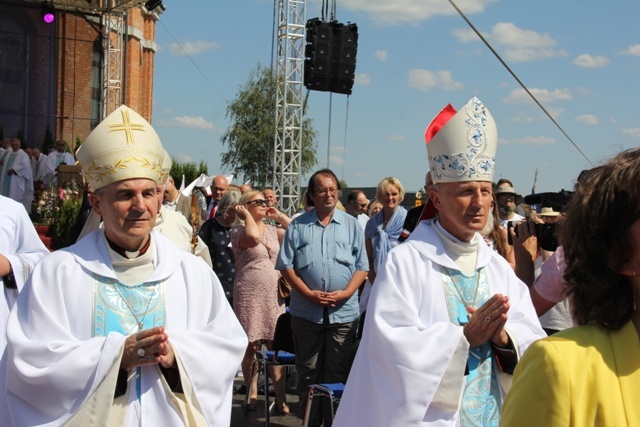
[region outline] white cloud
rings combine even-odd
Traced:
[[[622,52],[622,54],[636,56],[640,56],[640,44],[635,44],[637,45],[632,45],[628,47],[625,51]]]
[[[554,119],[557,119],[564,115],[565,111],[563,108],[555,107],[545,107],[547,111]],[[548,120],[547,116],[541,111],[540,112],[541,116],[546,120]]]
[[[407,24],[416,25],[422,21],[430,18],[434,16],[447,16],[456,15],[457,13],[447,0],[396,0],[392,1],[386,0],[350,0],[341,4],[341,7],[357,12],[367,14],[374,22],[377,26],[391,26]],[[458,0],[457,5],[468,15],[483,12],[488,5],[498,0]]]
[[[193,162],[193,158],[183,153],[179,153],[179,154],[171,157],[175,157],[179,162],[184,163],[188,163]]]
[[[191,41],[180,44],[176,43],[172,43],[170,46],[171,52],[174,55],[196,55],[211,50],[218,49],[220,46],[218,42],[209,42],[201,40],[196,41]]]
[[[451,72],[446,70],[438,71],[432,71],[421,69],[410,69],[408,75],[407,86],[423,91],[427,91],[433,88],[437,88],[448,91],[457,91],[464,88],[464,84],[455,81],[452,77]]]
[[[471,42],[480,41],[477,35],[473,30],[468,28],[463,28],[465,29],[459,28],[461,29],[455,29],[451,31],[451,34],[461,42],[463,43],[467,43]],[[483,37],[487,38],[489,35],[485,33],[482,33]]]
[[[215,128],[213,124],[200,116],[195,117],[185,116],[177,116],[172,118],[159,120],[157,122],[158,125],[165,127],[183,127],[213,131]]]
[[[551,137],[543,137],[545,136],[537,137],[533,137],[529,136],[531,137],[515,138],[510,140],[506,143],[512,144],[523,145],[530,145],[537,146],[550,145],[555,143],[555,139]]]
[[[621,130],[623,134],[631,136],[631,137],[640,139],[640,128],[626,128]]]
[[[401,142],[406,141],[407,138],[405,134],[392,134],[394,135],[389,135],[386,139],[391,142]]]
[[[599,122],[597,116],[590,114],[583,114],[585,115],[580,115],[575,118],[576,121],[587,125],[597,125]]]
[[[559,100],[568,100],[573,99],[569,89],[554,89],[554,90],[530,88],[529,91],[544,105]],[[532,103],[534,102],[524,89],[516,88],[511,91],[502,101],[508,104],[522,104],[531,102]]]
[[[567,56],[566,52],[556,47],[557,43],[555,39],[548,34],[539,33],[532,30],[521,29],[512,23],[502,22],[493,26],[490,33],[483,33],[483,37],[492,43],[495,47],[502,48],[502,56],[507,60],[513,62],[524,62],[534,60],[551,58],[556,57]],[[452,33],[460,42],[465,43],[480,41],[476,34],[470,29],[453,30]]]
[[[377,50],[374,54],[374,58],[381,62],[386,62],[388,59],[388,52],[385,50]]]
[[[587,54],[581,54],[572,61],[573,64],[579,67],[588,68],[600,68],[608,65],[610,61],[607,57],[603,56],[594,56]]]
[[[360,73],[355,75],[355,77],[354,82],[359,85],[370,85],[372,80],[371,76],[368,74],[364,73]]]
[[[530,123],[534,121],[534,117],[530,114],[520,111],[510,119],[510,122],[515,123]]]
[[[329,158],[329,162],[332,164],[341,165],[345,162],[344,161],[342,158],[335,156],[330,156]]]

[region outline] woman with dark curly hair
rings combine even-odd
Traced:
[[[640,302],[640,160],[640,148],[622,152],[605,164],[595,168],[580,177],[560,234],[560,240],[564,249],[566,268],[564,276],[569,296],[572,300],[574,319],[580,326],[563,331],[531,345],[515,370],[513,386],[504,403],[501,426],[640,426],[640,406],[636,403],[640,384],[640,311],[636,309]]]

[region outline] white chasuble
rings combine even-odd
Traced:
[[[179,426],[188,424],[229,427],[230,421],[233,381],[246,349],[247,338],[226,299],[218,279],[199,259],[179,249],[159,233],[152,233],[152,246],[155,268],[147,280],[126,286],[117,278],[100,230],[96,230],[71,247],[53,253],[37,265],[9,318],[7,330],[7,391],[13,426],[58,426],[67,424],[75,426]],[[114,400],[115,384],[125,339],[137,328],[136,316],[141,320],[148,304],[148,311],[143,320],[144,328],[163,324],[174,352],[185,396],[170,391],[157,365],[141,366],[138,372],[129,372],[127,394]],[[134,316],[116,298],[117,290],[124,294]],[[84,425],[78,420],[83,417],[89,420]],[[107,417],[96,416],[101,410]]]
[[[468,362],[470,347],[463,333],[463,327],[452,321],[448,308],[442,269],[460,270],[445,250],[442,242],[430,223],[424,221],[419,224],[406,242],[392,249],[377,276],[369,301],[363,335],[336,416],[334,427],[366,426],[370,427],[445,426],[461,426],[460,407],[463,403],[466,380],[465,369]],[[486,280],[486,297],[499,293],[509,296],[510,307],[505,329],[512,341],[518,356],[535,340],[546,335],[541,328],[526,287],[516,276],[506,261],[481,242],[478,248],[475,271],[481,271]],[[501,398],[505,391],[504,372],[497,372]],[[480,289],[484,286],[484,279],[480,277]]]

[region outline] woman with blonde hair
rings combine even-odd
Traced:
[[[375,200],[382,205],[381,210],[370,218],[365,228],[365,244],[369,265],[367,280],[360,301],[361,312],[365,312],[371,287],[374,283],[376,274],[390,250],[399,244],[399,240],[407,213],[406,209],[401,206],[405,193],[404,187],[396,177],[386,177],[378,184]],[[360,331],[362,330],[365,316],[361,316]]]
[[[243,193],[235,209],[236,215],[243,223],[232,228],[232,246],[236,261],[236,274],[233,295],[233,308],[248,337],[249,343],[242,364],[247,393],[251,392],[247,409],[255,411],[257,398],[257,374],[253,368],[255,361],[255,354],[263,343],[271,350],[278,317],[285,312],[285,304],[278,292],[278,283],[279,273],[274,267],[284,232],[291,219],[273,207],[269,207],[261,191],[251,190]],[[274,382],[277,408],[280,413],[290,413],[286,403],[285,380],[282,367],[274,367],[270,371]],[[281,229],[264,222],[264,218],[279,222]]]

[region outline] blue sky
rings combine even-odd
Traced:
[[[311,91],[308,112],[319,135],[317,143],[318,167],[329,166],[352,187],[376,186],[384,176],[396,176],[411,193],[421,188],[428,165],[424,137],[425,128],[436,113],[448,103],[460,109],[474,94],[486,104],[497,123],[499,136],[495,180],[503,176],[512,180],[519,194],[529,194],[538,168],[537,192],[571,189],[579,172],[591,165],[534,103],[446,0],[343,0],[337,2],[337,21],[358,23],[359,35],[355,84],[351,96]],[[457,4],[521,80],[529,88],[594,165],[622,150],[640,145],[640,33],[637,29],[640,5],[637,0],[604,1],[586,0],[457,0]],[[258,61],[264,65],[271,65],[274,2],[270,0],[165,0],[166,9],[157,25],[153,123],[169,153],[184,160],[208,162],[210,174],[229,172],[221,169],[220,155],[228,149],[219,142],[228,124],[226,109]],[[320,16],[321,0],[306,0],[306,20]]]

